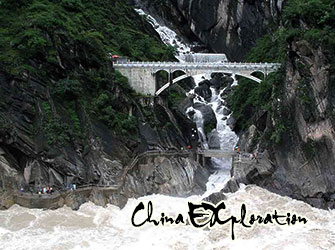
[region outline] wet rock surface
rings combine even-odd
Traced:
[[[203,98],[207,101],[210,101],[212,96],[212,91],[211,93],[210,86],[211,84],[209,80],[203,80],[205,81],[201,81],[198,85],[199,86],[195,88],[194,92]]]
[[[211,203],[215,205],[216,205],[222,201],[226,200],[228,198],[221,192],[216,192],[218,193],[214,193],[205,198],[204,197],[204,201],[210,202]]]
[[[123,206],[128,198],[151,193],[161,193],[181,196],[195,192],[199,192],[205,188],[203,183],[208,176],[206,170],[200,167],[197,162],[177,156],[156,162],[157,173],[155,181],[150,183],[136,174],[138,170],[128,174],[127,167],[136,155],[149,150],[163,150],[186,148],[190,141],[194,124],[176,111],[170,110],[162,100],[151,101],[145,100],[134,109],[134,114],[138,121],[138,133],[137,138],[125,138],[114,133],[102,123],[79,111],[80,121],[89,131],[84,143],[75,140],[65,145],[48,143],[47,139],[49,131],[40,125],[48,118],[44,108],[46,102],[50,104],[53,111],[63,114],[61,104],[49,95],[48,84],[39,80],[31,79],[26,83],[7,77],[4,73],[0,73],[0,118],[1,122],[0,129],[0,185],[7,195],[1,195],[0,202],[2,208],[8,208],[14,201],[13,194],[22,187],[28,194],[30,189],[34,194],[42,187],[52,186],[56,190],[63,190],[71,184],[76,184],[78,188],[87,185],[112,186],[120,186],[120,188],[112,194],[108,195],[98,190],[86,193],[75,192],[69,196],[63,197],[64,201],[49,204],[53,207],[59,207],[59,204],[65,204],[75,209],[85,202],[90,201],[103,206],[107,203]],[[142,115],[142,108],[152,109],[157,115],[155,123],[167,123],[172,124],[159,130],[155,129]],[[195,177],[199,174],[204,177],[204,180]],[[32,206],[39,203],[29,201]],[[170,167],[172,172],[167,171]]]
[[[334,102],[334,90],[330,79],[334,79],[334,75],[329,69],[325,55],[321,49],[313,49],[309,42],[303,41],[292,41],[291,47],[290,60],[286,68],[285,77],[283,84],[284,98],[283,102],[287,108],[285,114],[279,122],[283,124],[290,124],[291,127],[281,134],[281,141],[276,143],[262,140],[262,136],[270,131],[276,125],[270,114],[261,109],[255,113],[252,120],[253,124],[240,137],[239,145],[242,151],[253,153],[258,152],[260,162],[242,163],[235,162],[232,172],[235,183],[228,183],[226,190],[236,190],[230,185],[238,183],[256,184],[276,193],[304,201],[318,208],[335,209],[335,200],[333,194],[335,190],[335,176],[334,159],[335,152],[334,121],[328,110],[333,110]],[[302,97],[299,89],[306,86],[310,91],[307,96]],[[303,61],[306,70],[299,69],[296,64]],[[308,85],[303,86],[301,79],[310,79],[303,83]],[[303,104],[307,98],[311,105]]]
[[[205,104],[201,103],[195,103],[193,107],[201,112],[203,117],[204,122],[204,126],[206,126],[207,125],[215,128],[217,123],[217,121],[214,111],[213,113],[213,109],[209,106]]]
[[[217,131],[216,130],[212,132],[208,135],[208,145],[210,149],[220,149],[221,144],[219,135]]]
[[[164,4],[158,5],[148,0],[140,0],[141,4],[147,7],[152,14],[158,17],[162,17],[166,24],[174,27],[187,39],[193,41],[200,41],[202,45],[210,51],[218,53],[220,52],[225,53],[230,61],[240,61],[244,59],[247,53],[255,44],[256,40],[264,35],[270,29],[268,24],[279,22],[279,16],[282,10],[284,1],[280,0],[270,1],[260,0],[262,1],[251,1],[217,0],[213,1],[199,0],[169,0]]]

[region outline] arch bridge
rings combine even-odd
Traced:
[[[132,88],[138,92],[144,94],[148,94],[153,96],[161,94],[166,89],[170,86],[188,77],[192,76],[216,73],[221,73],[242,76],[250,79],[259,83],[263,80],[254,76],[254,72],[262,72],[265,78],[270,73],[275,71],[280,67],[280,63],[244,63],[222,62],[140,62],[116,61],[112,66],[116,69],[126,77],[127,77]],[[161,71],[167,71],[169,79],[166,84],[159,88],[157,87],[156,80],[157,73]],[[178,71],[185,74],[173,79],[173,73]]]

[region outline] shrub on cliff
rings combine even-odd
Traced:
[[[280,143],[283,134],[289,132],[290,128],[288,116],[289,112],[282,100],[283,84],[285,72],[285,64],[290,58],[292,51],[290,51],[291,42],[297,40],[306,40],[315,48],[321,47],[331,65],[330,70],[335,71],[335,10],[334,1],[328,0],[288,0],[284,8],[282,18],[282,25],[276,32],[269,34],[258,40],[257,44],[250,52],[247,60],[250,62],[282,62],[282,70],[268,76],[262,84],[256,84],[248,80],[243,79],[233,92],[229,99],[230,104],[235,117],[238,119],[239,129],[244,130],[251,124],[254,112],[258,110],[265,110],[269,112],[276,126],[268,132],[268,139],[275,143]],[[297,66],[302,73],[301,88],[298,92],[298,97],[303,107],[306,120],[314,120],[314,109],[316,105],[312,101],[308,81],[308,76],[303,73],[304,69],[304,65],[298,63]]]
[[[0,1],[0,70],[5,72],[18,81],[29,81],[29,79],[38,79],[47,84],[52,100],[47,100],[50,105],[55,101],[61,105],[56,105],[54,110],[45,115],[46,125],[49,129],[47,134],[51,144],[56,143],[59,136],[63,134],[62,141],[70,141],[78,134],[84,134],[86,120],[82,121],[84,115],[100,120],[117,134],[132,134],[136,129],[134,117],[129,116],[129,108],[136,97],[135,93],[130,87],[126,79],[112,69],[111,54],[117,54],[127,56],[134,60],[164,60],[173,58],[173,49],[162,44],[160,40],[146,20],[134,11],[130,1],[116,0],[99,1],[95,0],[57,0],[51,1],[45,0],[7,1]],[[107,95],[107,99],[102,109],[98,104],[103,94]],[[76,119],[62,119],[68,116]]]

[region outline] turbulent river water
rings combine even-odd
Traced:
[[[14,206],[6,211],[2,211],[0,215],[0,249],[48,249],[52,250],[63,249],[265,249],[335,249],[335,227],[334,212],[315,209],[302,202],[279,196],[254,186],[250,186],[242,188],[234,194],[228,194],[226,214],[238,215],[242,203],[246,204],[248,211],[257,214],[264,214],[277,208],[279,212],[291,211],[306,217],[309,222],[305,225],[286,226],[264,225],[257,225],[249,229],[238,226],[235,229],[235,241],[231,240],[230,225],[216,226],[209,230],[199,229],[185,225],[155,227],[151,223],[139,228],[132,227],[130,219],[135,207],[139,201],[152,201],[154,206],[154,217],[159,218],[159,213],[164,212],[171,216],[181,213],[187,214],[187,201],[199,201],[201,197],[191,197],[187,199],[168,197],[160,195],[155,195],[144,197],[138,200],[131,199],[123,210],[111,205],[106,208],[99,207],[89,203],[82,205],[78,212],[66,207],[52,211],[46,211],[22,208],[18,206]]]
[[[287,197],[282,197],[255,186],[243,186],[235,193],[226,195],[224,217],[233,215],[239,218],[242,203],[246,204],[248,214],[252,213],[262,215],[273,212],[276,208],[279,214],[295,213],[308,219],[307,224],[297,224],[293,226],[265,225],[255,225],[250,228],[245,228],[240,225],[235,226],[235,240],[231,240],[231,223],[221,226],[215,226],[210,229],[197,229],[189,225],[155,226],[151,223],[139,228],[132,226],[131,217],[135,208],[141,200],[146,205],[148,201],[152,201],[154,209],[153,218],[159,219],[161,211],[172,217],[180,213],[187,216],[189,201],[195,203],[199,202],[206,196],[221,189],[229,177],[230,160],[212,159],[218,170],[209,179],[206,193],[201,196],[193,196],[186,198],[178,198],[159,195],[152,195],[137,199],[130,199],[124,209],[110,205],[106,208],[99,207],[91,203],[83,204],[77,212],[66,207],[56,210],[44,210],[22,208],[16,205],[5,211],[0,211],[0,249],[112,249],[273,249],[335,249],[335,212],[317,209],[313,208],[307,204]],[[238,137],[230,131],[223,120],[222,107],[219,93],[212,89],[212,100],[205,105],[210,105],[215,112],[218,121],[217,129],[220,139],[221,148],[232,149]],[[203,142],[206,148],[205,138],[201,130],[203,123],[201,113],[196,112],[194,118],[198,126]],[[167,34],[175,35],[164,27],[159,27]],[[202,79],[198,76],[194,79],[197,83]],[[197,102],[206,103],[199,96]],[[174,37],[170,37],[166,40],[173,41]],[[157,30],[159,25],[155,23]]]

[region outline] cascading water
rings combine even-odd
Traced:
[[[195,95],[194,103],[200,103],[209,106],[213,111],[216,117],[217,122],[216,131],[213,131],[218,138],[220,142],[220,150],[231,152],[238,139],[234,132],[227,126],[227,122],[228,117],[223,113],[225,106],[223,105],[224,101],[221,98],[221,94],[225,89],[221,90],[218,95],[216,88],[211,87],[212,96],[210,102],[206,102],[204,98],[200,96],[195,93],[195,88],[198,87],[200,82],[205,80],[209,80],[210,76],[205,75],[201,75],[193,77],[197,86],[189,92],[188,95]],[[211,193],[220,191],[224,186],[230,177],[231,159],[219,158],[212,158],[211,161],[216,170],[210,177],[207,186],[207,191],[204,195],[208,195]],[[190,106],[186,111],[186,115],[190,112],[194,112],[193,121],[196,123],[199,134],[199,138],[203,148],[208,150],[209,148],[205,132],[204,131],[204,122],[202,114],[200,111]]]
[[[232,150],[237,141],[237,136],[229,128],[223,118],[225,117],[223,113],[224,106],[223,105],[223,101],[217,93],[215,89],[211,87],[212,95],[212,100],[208,104],[204,99],[204,98],[194,93],[194,88],[188,94],[194,94],[195,96],[194,102],[198,102],[210,106],[213,110],[217,119],[217,126],[216,130],[220,140],[220,149],[228,151]],[[177,51],[177,58],[181,61],[185,61],[186,57],[190,57],[189,61],[193,61],[202,62],[206,61],[206,54],[192,55],[187,55],[191,50],[192,45],[189,45],[181,41],[178,37],[176,33],[167,27],[159,24],[152,16],[147,14],[141,9],[136,9],[137,13],[146,17],[148,21],[155,29],[159,34],[163,42],[169,45],[175,46]],[[207,186],[207,190],[206,194],[216,191],[220,191],[229,178],[230,177],[231,159],[224,159],[212,158],[213,165],[218,169],[215,172],[209,179]],[[204,122],[202,113],[198,110],[191,107],[187,109],[186,113],[190,112],[194,112],[193,119],[197,126],[200,143],[205,150],[209,148],[204,128]],[[202,80],[210,78],[210,76],[205,75],[193,76],[197,87]],[[221,61],[227,61],[226,55],[220,54],[217,59]],[[234,77],[234,82],[236,85],[236,81]]]
[[[202,113],[198,110],[193,108],[194,107],[190,107],[186,110],[186,114],[194,111],[193,120],[196,124],[198,132],[200,143],[202,145],[203,149],[207,149],[209,148],[208,145],[207,140],[204,129],[204,122]],[[190,118],[190,116],[187,117]]]
[[[177,52],[177,56],[176,56],[180,61],[184,61],[184,57],[183,54],[188,53],[191,51],[191,46],[193,45],[190,45],[181,40],[175,32],[169,28],[165,26],[158,23],[156,19],[155,19],[150,15],[144,12],[144,10],[140,9],[135,9],[136,12],[140,15],[145,16],[148,22],[150,23],[160,36],[161,40],[166,44],[175,47]]]
[[[213,159],[215,165],[220,169],[212,175],[208,183],[208,192],[202,196],[193,196],[186,199],[159,195],[153,195],[129,200],[125,208],[121,210],[109,204],[106,209],[90,203],[83,204],[78,212],[66,207],[56,210],[50,210],[46,211],[22,208],[16,205],[5,211],[0,212],[0,249],[50,250],[77,249],[189,249],[248,249],[275,250],[290,249],[294,250],[317,249],[335,249],[335,212],[317,209],[313,208],[307,204],[287,197],[282,197],[255,186],[242,187],[235,193],[227,195],[225,214],[236,215],[240,214],[241,202],[247,205],[248,213],[263,214],[277,209],[281,214],[291,211],[305,217],[309,220],[306,225],[292,226],[258,225],[248,228],[237,226],[235,230],[236,240],[232,241],[230,235],[230,224],[222,226],[215,226],[208,230],[202,230],[186,225],[157,227],[152,224],[147,224],[140,228],[132,227],[130,219],[135,208],[139,201],[145,202],[152,200],[154,207],[153,218],[160,219],[160,211],[174,217],[179,213],[187,215],[187,201],[198,202],[211,192],[219,189],[221,184],[225,182],[230,165],[228,160]],[[218,123],[216,129],[220,138],[220,149],[231,150],[237,139],[227,126],[224,118],[222,101],[219,94],[212,88],[212,99],[205,105],[210,105],[214,110]],[[205,138],[202,117],[199,113],[194,117],[200,132]],[[202,97],[196,96],[195,102],[205,102]],[[195,77],[195,81],[199,83],[202,77]]]

